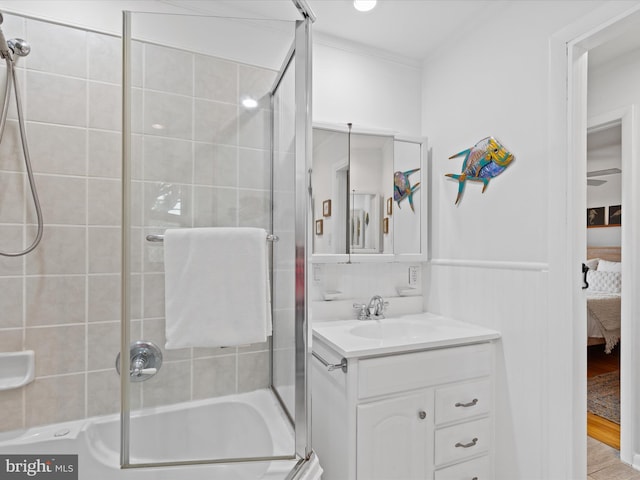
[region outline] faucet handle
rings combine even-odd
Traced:
[[[358,320],[362,320],[370,318],[370,315],[369,308],[366,304],[354,303],[353,306],[354,309],[359,310],[358,315]]]

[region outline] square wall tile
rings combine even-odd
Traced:
[[[185,95],[193,95],[193,55],[185,51],[151,44],[146,44],[145,49],[144,64],[145,68],[144,73],[144,87],[151,90],[157,90],[170,93]]]
[[[89,82],[89,110],[88,127],[93,128],[116,131],[122,131],[122,111],[121,107],[122,101],[122,91],[121,86],[94,82]]]
[[[86,225],[86,200],[87,182],[85,178],[74,177],[56,176],[37,174],[35,180],[41,205],[43,218],[47,224],[66,225]],[[29,219],[30,223],[36,223],[35,214]],[[28,200],[31,204],[33,202],[28,196]]]
[[[14,352],[23,350],[23,332],[22,325],[20,325],[20,328],[15,328],[5,329],[3,324],[0,331],[0,352]]]
[[[236,369],[237,355],[227,355],[208,358],[198,359],[194,360],[194,377],[193,393],[194,399],[202,399],[232,394],[236,392]]]
[[[238,145],[243,147],[266,150],[270,149],[270,113],[268,110],[258,109],[250,110],[242,108],[240,112],[239,121]]]
[[[25,228],[22,226],[9,226],[0,224],[0,251],[7,252],[17,252],[22,250],[24,244],[23,240]],[[0,276],[5,276],[22,275],[24,272],[25,257],[6,257],[2,256],[0,259]]]
[[[0,146],[0,158],[2,158],[2,169],[6,171],[20,172],[24,172],[24,165],[20,134],[17,121],[8,119],[6,124],[5,129]],[[34,166],[35,169],[35,156],[32,155]],[[4,75],[4,71],[0,70],[0,76]],[[0,84],[4,90],[4,83],[0,81]]]
[[[88,135],[88,175],[93,176],[120,179],[122,175],[122,138],[120,132],[113,132],[98,130],[89,130]]]
[[[121,294],[121,278],[118,274],[111,275],[88,275],[88,322],[99,322],[120,320],[121,314],[121,306],[120,302]]]
[[[237,190],[229,188],[201,187],[195,187],[194,198],[194,225],[197,227],[234,227],[238,225],[237,220]]]
[[[234,104],[238,104],[238,64],[204,55],[195,55],[195,96],[216,101]]]
[[[43,327],[30,327],[26,329],[25,349],[35,351],[35,357],[36,377],[81,372],[86,370],[85,352],[86,338],[85,325],[71,325],[69,326]]]
[[[121,266],[121,229],[117,227],[89,227],[88,232],[89,264],[89,273],[119,273]]]
[[[86,227],[51,226],[45,225],[41,243],[32,253],[26,256],[26,274],[37,274],[41,275],[54,274],[81,274],[86,273]],[[30,226],[27,230],[28,239],[34,239],[36,231],[36,226]]]
[[[121,335],[120,322],[93,322],[88,325],[88,363],[87,367],[88,371],[113,369],[115,374],[115,359],[120,351],[120,339]]]
[[[239,187],[269,190],[271,183],[270,152],[266,150],[262,150],[239,148]]]
[[[26,23],[27,39],[34,46],[27,59],[27,69],[36,70],[51,73],[55,73],[73,77],[86,78],[87,74],[87,68],[86,31],[42,21],[27,19]]]
[[[237,147],[204,143],[196,143],[194,149],[194,183],[199,185],[222,186],[235,187],[238,183],[238,151]]]
[[[167,362],[163,363],[161,370],[153,377],[143,382],[143,405],[145,408],[154,406],[169,405],[190,400],[191,396],[191,376],[190,361],[183,361],[179,362]],[[136,434],[132,432],[132,438]]]
[[[90,417],[118,413],[120,410],[120,378],[115,369],[95,372],[89,372],[87,376],[87,416]],[[139,408],[139,402],[132,401],[131,408]]]
[[[160,181],[170,183],[192,183],[193,177],[193,157],[192,153],[193,147],[192,142],[183,140],[156,136],[146,135],[143,140],[144,156],[144,180],[155,181]]]
[[[87,32],[88,58],[88,79],[116,84],[120,84],[122,77],[122,42],[119,37],[103,34],[91,32]]]
[[[194,116],[195,120],[194,139],[198,141],[226,145],[237,145],[238,141],[238,107],[235,105],[204,100],[196,99]]]
[[[266,109],[270,108],[270,91],[277,74],[277,72],[247,65],[239,65],[239,94],[240,98],[246,96],[257,100],[260,108]]]
[[[85,310],[86,304],[86,276],[37,276],[26,278],[26,326],[34,326],[55,325],[77,323],[84,323],[86,318]]]
[[[270,191],[244,190],[239,190],[239,226],[248,227],[256,227],[270,230]]]
[[[192,139],[192,99],[188,97],[166,93],[146,91],[144,98],[144,123],[143,130],[145,134],[187,139]]]
[[[238,354],[238,392],[241,393],[269,387],[270,367],[269,352],[260,352],[256,353]]]
[[[187,185],[171,183],[144,182],[144,224],[149,227],[153,226],[176,227],[190,227],[192,223],[192,187]]]
[[[4,172],[0,171],[0,218],[3,222],[10,223],[24,223],[24,205],[26,190],[24,190],[29,188],[25,185],[26,180],[26,176],[21,173]]]
[[[27,126],[29,146],[34,172],[39,173],[48,173],[64,175],[86,175],[87,169],[87,158],[86,153],[87,137],[86,130],[82,128],[29,122]]]
[[[84,418],[85,414],[85,373],[80,374],[57,376],[45,378],[38,378],[32,383],[25,387],[26,409],[25,414],[26,426],[29,427]]]
[[[26,120],[73,126],[83,127],[87,125],[87,85],[86,81],[78,79],[53,75],[34,71],[27,71],[26,91],[29,101],[26,105]]]
[[[0,403],[2,406],[2,414],[0,417],[0,432],[4,432],[24,428],[24,409],[23,394],[24,388],[21,389],[0,391]]]
[[[121,181],[113,179],[88,179],[88,185],[89,192],[88,197],[88,225],[121,226],[122,208],[122,194]]]

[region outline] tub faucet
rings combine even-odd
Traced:
[[[359,310],[358,315],[358,320],[379,319],[384,319],[384,310],[390,303],[385,301],[380,295],[374,295],[369,302],[369,304],[362,304],[354,303],[352,308]]]

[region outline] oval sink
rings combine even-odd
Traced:
[[[424,325],[417,323],[396,323],[386,322],[384,320],[379,322],[360,325],[352,328],[349,332],[353,335],[366,338],[379,339],[411,338],[424,337],[434,332],[434,328],[430,326]]]

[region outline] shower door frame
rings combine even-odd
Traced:
[[[316,18],[304,0],[291,0],[304,18],[295,22],[295,39],[271,91],[272,97],[290,63],[295,57],[295,233],[295,330],[294,334],[295,350],[295,383],[294,387],[295,407],[293,422],[294,430],[294,453],[290,456],[250,457],[222,459],[204,459],[185,461],[142,463],[130,463],[130,419],[129,376],[121,375],[120,465],[122,469],[250,462],[260,462],[280,460],[299,460],[288,477],[294,477],[297,471],[312,455],[310,421],[310,395],[307,383],[308,360],[310,352],[307,291],[308,277],[308,246],[311,240],[308,225],[308,188],[310,176],[312,123],[311,114],[311,82],[312,62],[311,25]],[[122,81],[123,88],[122,103],[122,232],[121,281],[121,372],[130,372],[130,360],[129,356],[131,309],[131,211],[131,184],[132,84],[131,73],[132,11],[123,11],[123,30],[122,52],[123,58]],[[270,191],[273,198],[273,179]],[[271,148],[273,159],[273,142]]]

